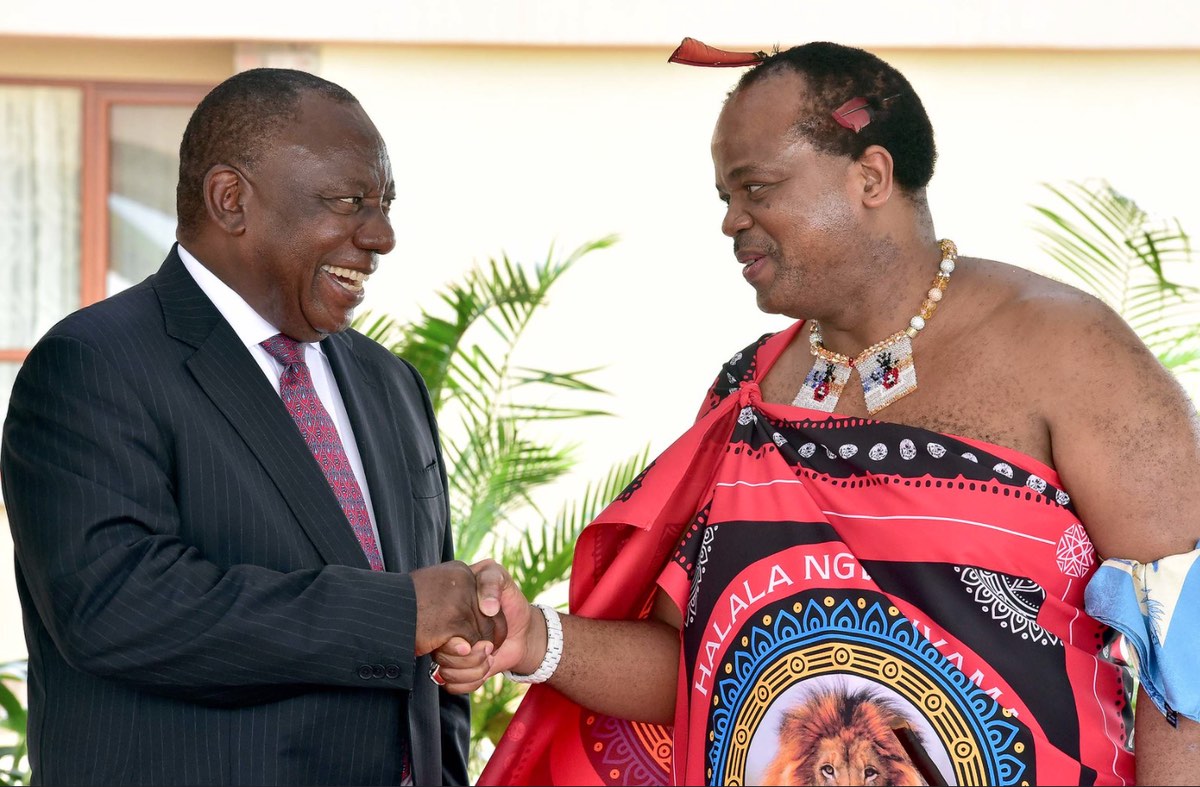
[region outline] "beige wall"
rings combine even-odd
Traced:
[[[0,26],[0,77],[23,77],[133,81],[146,80],[214,84],[233,74],[233,43],[127,41],[6,37]]]
[[[568,437],[582,443],[583,467],[550,498],[572,496],[589,480],[648,442],[658,451],[688,425],[720,364],[736,350],[785,321],[758,312],[718,225],[723,211],[715,195],[708,148],[713,120],[738,71],[667,65],[668,48],[419,47],[396,45],[323,44],[319,47],[320,72],[355,92],[379,125],[391,150],[399,191],[393,216],[400,242],[368,286],[367,307],[405,317],[438,305],[433,292],[474,262],[504,252],[525,263],[543,259],[551,242],[564,253],[583,241],[611,233],[622,236],[615,248],[597,253],[559,283],[552,306],[536,322],[522,361],[553,370],[607,366],[594,380],[616,395],[598,403],[618,416],[571,428]],[[942,157],[929,194],[939,233],[956,240],[963,254],[995,258],[1055,274],[1037,246],[1030,203],[1049,199],[1038,183],[1103,176],[1151,210],[1177,217],[1200,238],[1200,204],[1192,192],[1200,166],[1181,144],[1200,123],[1200,103],[1191,99],[1200,80],[1200,58],[1196,51],[1078,52],[1013,49],[983,51],[894,49],[879,52],[907,73],[933,118]],[[45,41],[0,40],[0,75],[91,76],[216,81],[227,75],[236,50],[232,44]],[[0,549],[0,660],[23,652],[14,607],[10,555]],[[769,29],[762,40],[777,41],[779,30]]]

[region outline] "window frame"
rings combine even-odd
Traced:
[[[73,79],[63,78],[12,77],[0,75],[0,85],[14,86],[74,88],[81,91],[82,110],[80,188],[80,249],[79,308],[106,298],[106,279],[109,268],[110,218],[108,204],[112,167],[111,140],[111,110],[114,105],[195,106],[212,88],[213,84]],[[28,354],[29,348],[0,347],[0,362],[22,362]]]

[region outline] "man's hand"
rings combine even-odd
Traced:
[[[517,667],[525,660],[536,659],[529,672],[535,670],[546,652],[544,623],[540,628],[535,624],[543,616],[530,614],[534,611],[504,567],[487,558],[469,567],[475,576],[478,607],[486,615],[507,623],[507,636],[493,653],[489,643],[476,643],[473,648],[466,640],[459,638],[452,639],[434,653],[434,660],[440,665],[439,672],[447,691],[458,694],[472,692],[493,675]]]
[[[487,656],[506,639],[507,627],[503,615],[488,615],[481,613],[474,570],[461,561],[452,561],[415,570],[411,574],[417,601],[416,655],[420,656],[449,644],[453,653],[468,655],[474,646],[486,645]]]
[[[488,640],[483,640],[472,646],[463,639],[455,637],[434,652],[432,658],[437,666],[440,683],[447,692],[454,694],[466,694],[478,689],[493,673],[493,644]]]

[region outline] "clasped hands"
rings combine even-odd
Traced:
[[[527,601],[506,570],[493,560],[487,559],[468,566],[460,561],[452,561],[416,570],[411,573],[417,602],[416,656],[432,653],[447,691],[458,694],[471,692],[493,675],[513,668],[520,673],[528,660],[533,660],[527,671],[532,672],[544,656],[546,636],[544,622],[538,623],[542,616],[530,614],[534,609]]]

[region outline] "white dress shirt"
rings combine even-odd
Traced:
[[[278,394],[283,366],[259,344],[263,341],[281,332],[254,310],[241,296],[222,281],[180,244],[178,253],[187,271],[240,338]],[[309,368],[318,397],[332,419],[364,498],[377,546],[379,542],[378,530],[359,451],[344,403],[326,356],[318,343],[302,343],[305,361]]]

